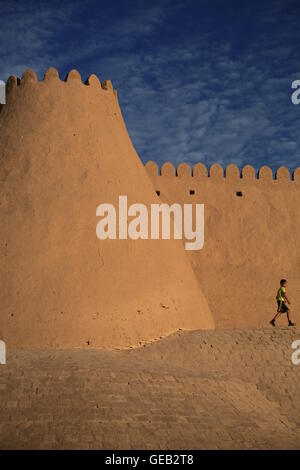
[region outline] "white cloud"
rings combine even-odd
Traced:
[[[183,3],[166,1],[156,2],[129,2],[129,7],[118,13],[112,2],[102,9],[100,16],[87,15],[93,3],[70,2],[45,4],[39,10],[34,7],[35,3],[7,2],[2,13],[4,20],[0,31],[0,78],[5,79],[11,74],[21,75],[26,67],[32,67],[40,76],[50,64],[64,71],[78,64],[86,74],[95,73],[102,79],[111,79],[119,92],[119,99],[126,123],[136,149],[143,160],[153,159],[161,163],[166,160],[195,162],[201,159],[208,164],[218,161],[225,166],[232,161],[241,165],[249,162],[258,167],[262,164],[296,166],[300,160],[299,111],[290,101],[290,86],[292,79],[299,79],[295,50],[287,48],[296,33],[296,19],[291,17],[291,28],[286,27],[286,22],[274,23],[272,13],[281,14],[282,3],[278,2],[271,6],[261,6],[256,12],[255,22],[262,27],[260,35],[253,37],[238,53],[232,36],[218,38],[218,31],[202,25],[200,17],[198,31],[191,33],[187,29],[183,39],[172,38],[161,43],[160,36],[170,25],[170,16],[187,8]],[[256,9],[248,4],[241,11],[241,20]],[[265,30],[271,21],[277,26],[266,36]],[[86,15],[84,24],[80,24],[81,13]]]

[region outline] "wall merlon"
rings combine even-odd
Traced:
[[[151,161],[148,161],[145,165],[147,172],[150,177],[155,177],[159,176],[159,170],[158,166],[155,162]]]
[[[238,167],[234,164],[232,163],[228,165],[225,170],[225,175],[226,179],[235,180],[239,180],[241,175],[240,176],[240,171]]]
[[[248,164],[243,167],[241,174],[242,179],[247,181],[251,181],[256,180],[256,177],[255,168],[251,165]]]
[[[209,177],[216,180],[222,180],[224,177],[224,170],[222,166],[218,163],[217,163],[210,165],[209,173]]]
[[[205,178],[208,176],[208,172],[207,168],[205,164],[199,162],[193,166],[193,174],[192,172],[193,177],[198,178]]]
[[[47,69],[44,75],[43,81],[46,81],[55,79],[60,80],[59,74],[57,69],[53,67],[51,67]]]
[[[228,165],[224,171],[222,166],[218,163],[212,164],[208,172],[206,165],[200,162],[195,164],[192,168],[186,161],[178,164],[177,168],[170,162],[166,162],[160,167],[153,161],[148,161],[145,166],[150,177],[155,178],[159,176],[164,176],[178,178],[182,178],[209,179],[210,181],[245,182],[258,182],[267,184],[276,182],[276,185],[283,183],[295,181],[295,182],[300,183],[300,167],[295,169],[292,173],[292,177],[289,169],[284,166],[278,168],[274,176],[271,168],[265,165],[260,168],[256,174],[255,168],[251,165],[247,164],[240,170],[238,166],[232,163]]]
[[[258,172],[258,178],[261,182],[266,183],[272,182],[273,180],[273,176],[272,169],[268,166],[265,165],[261,167]]]
[[[82,81],[80,73],[75,69],[74,69],[67,73],[64,81],[66,82],[73,81],[77,81],[81,83],[82,83]]]
[[[275,175],[275,179],[281,182],[288,181],[288,182],[291,181],[290,172],[286,167],[282,166],[283,167],[278,168]]]
[[[174,165],[170,162],[166,162],[162,165],[161,170],[161,176],[166,176],[170,177],[174,176],[174,178],[176,174]]]
[[[10,76],[7,81],[6,84],[6,91],[7,95],[14,89],[19,85],[20,79],[15,76]]]
[[[191,177],[191,168],[189,164],[184,162],[182,163],[181,163],[177,166],[177,170],[176,173],[178,177]]]
[[[99,79],[95,74],[92,74],[86,79],[85,83],[88,87],[89,86],[101,89],[101,83]]]
[[[21,86],[27,83],[31,82],[35,83],[39,81],[38,80],[36,73],[32,70],[30,69],[26,69],[28,70],[25,70],[21,78],[20,84]]]

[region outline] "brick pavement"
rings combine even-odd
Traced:
[[[124,350],[95,350],[7,351],[7,366],[0,366],[0,449],[217,449],[300,448],[300,367],[291,363],[291,344],[294,339],[300,339],[300,332],[279,326],[276,330],[269,328],[262,330],[229,330],[180,332],[138,349]]]

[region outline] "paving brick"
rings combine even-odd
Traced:
[[[300,448],[300,409],[299,400],[300,368],[291,364],[291,344],[300,334],[284,329],[273,330],[267,328],[262,330],[229,330],[181,332],[139,349],[117,351],[95,350],[7,351],[7,365],[0,368],[0,449],[8,449],[174,449]]]

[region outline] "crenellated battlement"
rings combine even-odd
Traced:
[[[238,181],[253,182],[258,181],[264,183],[270,183],[275,182],[282,183],[291,182],[300,183],[300,167],[296,168],[291,174],[288,168],[282,166],[277,169],[274,176],[271,168],[265,165],[263,166],[256,172],[254,167],[248,164],[244,166],[241,170],[236,165],[231,163],[225,169],[218,163],[213,164],[208,168],[204,163],[197,163],[192,167],[187,163],[181,163],[176,167],[170,162],[165,162],[160,168],[154,161],[148,161],[145,166],[150,177],[155,178],[161,176],[165,177],[192,178],[198,179],[209,178],[210,180],[231,182]]]
[[[256,170],[252,165],[246,165],[241,168],[232,163],[224,167],[218,163],[207,166],[203,163],[197,163],[192,166],[185,162],[175,165],[168,161],[159,166],[154,161],[148,161],[145,166],[154,188],[162,203],[172,206],[190,204],[204,204],[204,249],[188,254],[200,285],[204,285],[204,290],[218,327],[266,325],[275,310],[274,301],[275,288],[281,278],[288,278],[295,303],[294,312],[298,312],[300,308],[298,296],[300,253],[299,233],[300,227],[300,166],[293,171],[281,165],[276,171],[265,165]],[[263,296],[255,296],[263,288]]]
[[[111,80],[105,80],[101,82],[98,77],[94,74],[90,75],[84,82],[79,72],[74,69],[68,72],[64,80],[61,80],[57,69],[50,67],[46,71],[42,80],[38,80],[36,73],[31,69],[26,69],[21,78],[14,76],[9,77],[6,83],[6,91],[8,96],[11,91],[17,87],[23,87],[29,84],[44,84],[51,81],[58,81],[67,85],[76,83],[85,87],[90,87],[94,89],[98,89],[99,92],[110,93],[117,98],[117,91],[113,87]]]

